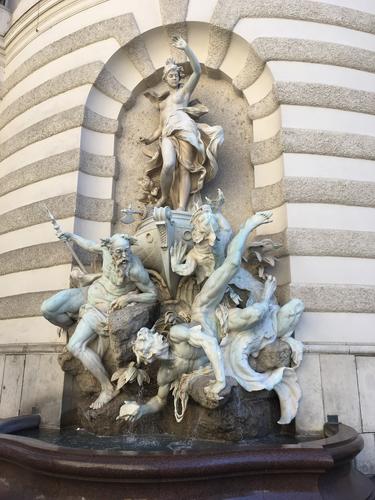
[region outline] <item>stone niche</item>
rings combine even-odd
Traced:
[[[199,120],[212,125],[221,125],[224,129],[224,143],[219,150],[219,168],[217,176],[203,189],[203,196],[216,197],[218,188],[221,187],[225,196],[225,204],[223,212],[231,224],[234,230],[237,230],[244,217],[253,213],[250,193],[254,186],[253,169],[250,158],[250,145],[252,141],[252,128],[251,121],[248,116],[248,106],[246,100],[236,93],[231,83],[224,79],[213,79],[203,72],[193,96],[207,106],[210,111]],[[115,144],[115,153],[118,164],[118,178],[116,183],[114,196],[117,207],[117,212],[115,218],[114,232],[124,232],[125,227],[120,221],[120,209],[126,207],[130,202],[134,207],[142,205],[137,201],[141,191],[137,180],[142,177],[147,158],[141,150],[155,151],[155,145],[145,146],[139,143],[139,136],[149,136],[158,126],[159,115],[157,109],[143,94],[144,88],[137,96],[129,109],[123,109],[120,115],[120,125]],[[150,89],[158,93],[166,89],[166,85],[162,82]],[[129,232],[133,232],[133,227],[129,226]]]

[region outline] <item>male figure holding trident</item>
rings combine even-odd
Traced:
[[[272,211],[258,213],[248,219],[243,226],[229,244],[226,257],[222,265],[215,270],[207,280],[199,294],[195,297],[191,311],[191,322],[172,326],[170,330],[168,342],[159,334],[153,332],[146,328],[142,328],[139,332],[133,349],[139,362],[151,363],[155,359],[161,359],[161,364],[157,377],[159,389],[157,395],[141,406],[132,402],[126,402],[121,408],[119,418],[124,418],[129,421],[134,421],[145,415],[158,412],[166,403],[171,384],[182,375],[196,370],[211,363],[216,379],[205,388],[206,397],[214,401],[220,400],[220,393],[225,387],[225,369],[221,350],[219,344],[216,311],[224,296],[228,284],[240,267],[248,236],[257,226],[271,222]],[[237,309],[242,321],[246,321],[248,325],[260,320],[267,312],[276,287],[275,278],[271,278],[266,281],[264,292],[263,301],[243,309]]]
[[[102,240],[100,244],[86,239],[69,232],[58,232],[59,239],[71,241],[90,252],[101,254],[103,259],[102,275],[88,287],[86,303],[80,307],[79,315],[80,319],[75,331],[68,344],[67,348],[88,369],[101,385],[101,391],[98,398],[89,406],[94,409],[98,409],[113,399],[118,393],[111,384],[107,372],[102,363],[101,357],[88,345],[100,335],[107,336],[107,326],[109,311],[116,309],[120,309],[132,303],[142,303],[149,304],[157,301],[157,291],[142,263],[138,257],[132,254],[131,245],[137,240],[125,234],[116,234],[109,238]],[[54,301],[56,303],[54,324],[57,324],[57,316],[62,315],[62,320],[70,318],[66,311],[72,298],[68,290],[60,292],[49,300],[51,304],[43,304],[42,309],[53,310]]]
[[[172,208],[183,211],[187,209],[190,197],[202,189],[203,183],[211,179],[216,175],[217,169],[216,155],[218,146],[223,142],[223,129],[219,126],[209,126],[203,123],[197,124],[195,120],[208,111],[206,107],[198,103],[190,103],[191,96],[198,83],[201,73],[200,63],[192,50],[183,38],[176,35],[173,39],[173,45],[177,48],[184,51],[190,61],[193,71],[187,82],[182,86],[183,69],[171,59],[167,60],[164,68],[163,79],[169,87],[169,91],[157,96],[150,92],[146,92],[145,96],[158,103],[160,115],[160,123],[158,128],[147,138],[140,137],[141,142],[148,145],[160,138],[159,142],[160,150],[156,156],[152,158],[150,167],[146,170],[146,175],[150,176],[152,171],[161,167],[160,178],[161,198],[156,202],[158,207],[166,206],[170,198],[172,202]],[[207,145],[203,143],[200,131],[208,138]]]

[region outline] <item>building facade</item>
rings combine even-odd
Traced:
[[[44,208],[45,203],[66,229],[95,240],[109,235],[118,223],[119,208],[127,205],[138,174],[128,166],[138,162],[136,136],[142,133],[138,117],[148,120],[139,97],[145,88],[158,84],[165,60],[172,55],[180,57],[169,45],[171,34],[178,33],[187,38],[203,66],[205,91],[219,105],[215,112],[226,117],[228,144],[221,161],[227,170],[220,179],[227,194],[229,212],[235,220],[237,184],[236,164],[246,173],[246,190],[240,193],[244,216],[250,210],[273,209],[274,221],[259,232],[283,244],[277,268],[280,302],[296,296],[305,301],[306,311],[295,335],[306,344],[305,358],[298,374],[304,393],[296,423],[298,433],[318,433],[329,413],[362,433],[366,446],[356,462],[363,472],[375,475],[375,18],[375,6],[371,0],[151,0],[10,0],[1,3],[0,8],[0,418],[40,410],[44,426],[58,426],[70,386],[56,360],[67,339],[40,315],[40,303],[56,291],[68,287],[72,259],[63,242],[57,242]],[[236,141],[241,142],[240,156]]]

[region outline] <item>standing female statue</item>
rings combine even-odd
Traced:
[[[201,73],[200,65],[196,56],[183,38],[175,36],[172,44],[177,48],[185,52],[191,64],[193,71],[187,82],[183,85],[181,81],[183,74],[183,68],[175,63],[173,59],[168,59],[164,68],[163,79],[170,89],[159,96],[151,92],[146,92],[145,96],[158,105],[160,116],[159,126],[149,138],[140,137],[141,142],[147,145],[159,139],[159,149],[151,159],[145,174],[150,179],[142,184],[154,184],[155,178],[160,173],[159,179],[161,195],[156,206],[165,206],[170,203],[173,209],[186,210],[192,207],[194,203],[200,201],[199,195],[191,197],[201,191],[203,184],[215,176],[218,168],[216,159],[217,149],[223,141],[223,129],[219,126],[209,126],[205,124],[195,122],[199,117],[208,112],[208,109],[197,101],[190,102],[191,96],[199,80]]]

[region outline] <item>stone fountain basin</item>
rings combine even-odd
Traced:
[[[19,435],[0,434],[0,499],[99,499],[108,498],[112,500],[123,499],[232,499],[236,498],[263,499],[332,499],[349,500],[374,499],[375,495],[372,482],[353,468],[352,461],[363,447],[363,441],[360,435],[350,427],[341,424],[324,426],[324,438],[291,444],[251,443],[220,445],[213,443],[201,449],[175,448],[158,451],[129,451],[123,450],[70,448]]]

